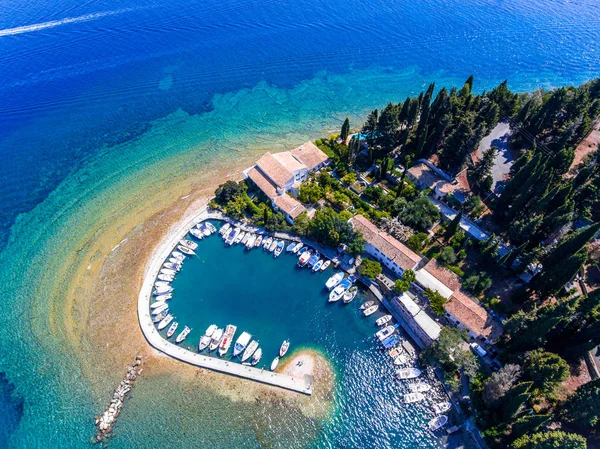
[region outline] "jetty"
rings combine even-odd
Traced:
[[[179,242],[189,231],[193,226],[205,220],[212,219],[230,221],[219,212],[209,212],[205,206],[200,213],[181,222],[176,229],[170,230],[168,236],[155,250],[145,271],[141,290],[138,299],[138,320],[143,333],[146,339],[152,347],[180,361],[199,367],[251,380],[308,395],[312,394],[313,377],[309,375],[297,377],[265,370],[197,353],[169,342],[161,336],[152,321],[150,311],[150,304],[152,296],[153,285],[162,265]]]

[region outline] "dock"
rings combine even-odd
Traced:
[[[155,250],[145,271],[141,290],[138,299],[138,320],[145,338],[152,347],[180,361],[202,368],[243,378],[308,395],[312,395],[313,376],[306,375],[302,378],[277,373],[197,353],[176,345],[166,340],[160,335],[151,319],[150,310],[150,304],[152,296],[153,285],[162,265],[179,242],[195,224],[205,220],[212,219],[222,220],[225,218],[218,212],[208,212],[205,207],[200,213],[183,222],[177,229],[169,231],[169,235]]]

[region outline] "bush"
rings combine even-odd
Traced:
[[[341,181],[344,183],[349,185],[355,182],[357,178],[356,174],[353,172],[349,172],[341,178]]]
[[[456,255],[453,248],[450,246],[448,246],[443,249],[441,253],[438,257],[438,260],[443,264],[447,266],[452,265],[456,262]]]
[[[410,285],[408,281],[401,279],[397,279],[394,284],[393,291],[398,294],[400,294],[409,290],[410,289]]]
[[[422,251],[428,240],[428,234],[421,232],[411,235],[407,242],[407,246],[414,251],[418,253]]]
[[[492,282],[490,277],[486,273],[480,272],[480,273],[472,275],[466,278],[463,283],[463,287],[474,295],[478,296],[482,294],[491,286]]]
[[[382,273],[382,267],[380,263],[367,259],[363,259],[362,263],[358,268],[359,273],[370,278],[370,279],[374,279]]]
[[[424,295],[429,298],[430,305],[432,309],[437,315],[442,316],[445,314],[444,304],[448,301],[436,290],[426,289]]]
[[[301,185],[298,194],[298,198],[301,202],[310,204],[314,204],[320,200],[324,197],[324,190],[317,183],[311,182],[306,182]]]

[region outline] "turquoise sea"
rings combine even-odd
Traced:
[[[113,282],[124,269],[110,271],[131,242],[152,246],[161,220],[150,218],[186,195],[222,180],[264,151],[288,148],[338,128],[347,114],[357,126],[369,110],[417,93],[434,80],[438,86],[457,86],[474,73],[478,92],[507,79],[511,88],[520,91],[580,82],[600,75],[599,4],[591,0],[441,0],[335,1],[181,1],[20,1],[0,0],[0,281],[3,288],[3,323],[0,333],[0,447],[86,447],[93,432],[93,416],[100,412],[125,369],[112,348],[121,330],[112,325],[134,300],[141,267],[127,279]],[[316,337],[305,344],[317,346],[331,358],[338,374],[333,416],[309,424],[298,416],[289,418],[273,405],[235,403],[207,389],[189,387],[188,381],[175,375],[143,376],[118,424],[120,430],[111,443],[118,447],[259,447],[263,431],[276,447],[342,447],[418,447],[438,441],[412,436],[412,422],[384,419],[363,407],[387,407],[382,397],[362,387],[384,369],[370,345],[370,327],[350,310],[328,309],[315,301],[324,323],[330,318],[335,329],[331,341]],[[275,276],[298,278],[284,257],[271,267]],[[383,429],[376,445],[366,428]],[[226,266],[215,274],[222,286]],[[110,301],[99,293],[115,290]],[[304,423],[300,427],[288,426],[290,420]],[[277,302],[266,293],[265,305]],[[366,363],[348,363],[354,357]]]

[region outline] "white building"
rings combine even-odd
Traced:
[[[441,331],[441,326],[436,322],[412,300],[408,294],[404,293],[392,300],[395,301],[401,306],[398,309],[404,321],[404,324],[409,327],[412,332],[427,346],[428,346],[438,339]]]

